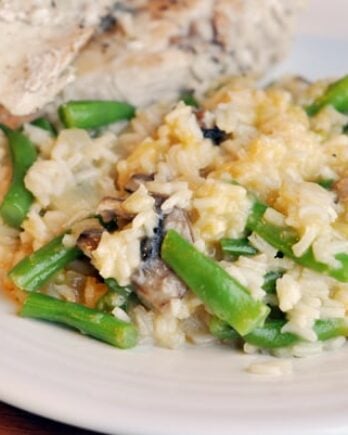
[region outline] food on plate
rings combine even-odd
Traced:
[[[82,332],[119,348],[131,348],[137,344],[137,330],[133,324],[127,319],[123,320],[113,315],[95,310],[79,304],[58,300],[40,293],[31,293],[26,299],[21,310],[20,314],[25,317],[38,318],[60,323],[76,328]]]
[[[348,80],[309,82],[300,77],[284,79],[262,89],[250,78],[236,77],[222,82],[197,99],[187,95],[175,102],[160,102],[141,109],[120,101],[77,101],[63,103],[59,109],[60,122],[41,117],[16,130],[1,125],[0,254],[3,286],[19,304],[19,315],[64,324],[119,348],[128,348],[145,341],[171,348],[190,342],[197,344],[217,341],[240,344],[246,352],[266,351],[277,356],[303,356],[342,346],[348,333],[348,233],[347,218]]]
[[[0,49],[2,64],[0,71],[0,104],[14,116],[31,115],[52,101],[58,94],[63,100],[80,99],[120,99],[139,106],[159,100],[170,99],[187,89],[199,92],[205,90],[210,81],[223,74],[262,74],[285,54],[292,31],[295,18],[302,6],[303,0],[191,0],[100,0],[96,1],[82,0],[53,2],[49,0],[26,0],[25,4],[20,0],[3,0],[0,4],[0,22],[2,30]]]
[[[65,126],[70,128],[74,127],[79,128],[85,128],[85,129],[101,127],[120,120],[130,119],[134,116],[135,110],[133,106],[124,102],[114,101],[72,101],[62,105],[59,111],[60,117]]]
[[[1,31],[0,52],[2,61],[0,71],[0,103],[13,115],[29,115],[41,108],[45,104],[53,99],[73,78],[73,72],[70,65],[78,53],[96,31],[103,16],[108,13],[109,8],[114,2],[110,0],[100,0],[96,1],[82,0],[69,1],[65,0],[56,1],[46,0],[3,0],[0,4],[0,19]]]

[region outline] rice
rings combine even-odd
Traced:
[[[262,288],[264,281],[264,276],[267,270],[267,257],[261,254],[251,258],[240,256],[239,259],[232,263],[228,262],[222,262],[221,264],[229,274],[235,278],[242,284],[249,289],[254,299],[258,300],[262,300],[265,296],[265,292]]]
[[[348,285],[325,273],[305,267],[298,260],[309,253],[316,261],[335,271],[341,264],[337,254],[348,253],[348,206],[336,188],[327,189],[318,184],[324,177],[336,181],[346,178],[348,139],[341,131],[348,118],[329,107],[310,119],[301,106],[323,90],[323,84],[299,85],[289,80],[261,90],[247,78],[232,78],[228,83],[207,95],[197,110],[183,102],[155,105],[139,111],[135,118],[119,132],[105,128],[94,137],[84,130],[64,129],[54,138],[36,127],[26,124],[23,131],[36,145],[40,156],[25,175],[25,186],[32,193],[34,200],[19,232],[0,222],[0,261],[3,269],[8,270],[24,256],[39,248],[59,234],[66,233],[63,240],[66,247],[78,246],[85,255],[78,269],[64,269],[43,287],[42,293],[95,308],[102,297],[108,294],[107,280],[114,280],[125,289],[131,287],[138,298],[127,307],[123,305],[125,297],[115,299],[109,312],[120,319],[133,321],[144,341],[171,348],[178,347],[185,343],[204,344],[216,341],[209,328],[214,313],[161,261],[160,250],[164,232],[173,227],[199,251],[207,255],[243,286],[253,299],[268,304],[283,321],[280,333],[298,337],[296,343],[268,352],[276,355],[301,357],[339,348],[346,340],[341,336],[322,342],[315,328],[318,321],[347,319]],[[259,233],[245,231],[256,198],[269,206],[260,220],[287,237],[285,226],[296,236],[290,250],[283,255]],[[275,375],[292,373],[290,360],[256,362],[247,370],[253,373]],[[245,239],[257,251],[252,255],[227,255],[220,246],[221,239]],[[0,194],[3,198],[9,184],[10,170],[5,137],[0,134]],[[273,290],[266,290],[265,277],[270,271],[279,273]],[[268,349],[245,342],[243,348],[246,353],[264,352]],[[148,274],[152,274],[151,286],[147,286]]]
[[[254,374],[270,376],[279,376],[288,375],[292,374],[293,370],[291,361],[283,359],[283,360],[279,359],[275,361],[273,360],[259,362],[255,362],[251,364],[247,367],[247,372]]]
[[[214,241],[226,237],[237,238],[242,234],[251,206],[251,202],[245,189],[241,187],[221,181],[212,179],[208,179],[201,182],[199,187],[194,191],[192,202],[193,208],[198,217],[194,224],[196,230],[204,241]]]

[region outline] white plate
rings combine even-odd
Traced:
[[[241,354],[223,346],[189,348],[173,351],[157,348],[139,347],[130,351],[120,351],[56,326],[18,318],[14,315],[15,307],[3,297],[0,301],[0,399],[30,411],[61,421],[96,430],[120,434],[250,434],[302,434],[348,434],[348,346],[342,350],[303,360],[294,360],[294,374],[279,378],[263,377],[246,373],[245,369],[255,357]],[[311,78],[340,75],[348,72],[348,57],[346,52],[348,4],[346,0],[312,0],[310,12],[303,17],[292,55],[275,73],[300,73]]]

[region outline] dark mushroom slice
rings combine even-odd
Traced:
[[[200,128],[202,129],[203,137],[212,141],[214,145],[219,145],[227,139],[227,133],[219,128],[218,126],[214,126],[211,128]]]
[[[136,293],[139,298],[146,306],[160,310],[162,308],[167,304],[170,300],[183,297],[187,289],[181,280],[165,265],[161,259],[153,259],[148,262],[146,262],[140,270],[133,275],[132,280]]]
[[[77,247],[88,257],[91,257],[91,253],[97,248],[101,239],[102,235],[105,230],[98,220],[99,219],[88,219],[80,225],[84,225],[78,229],[78,236],[76,242]],[[74,228],[72,228],[72,232],[74,233]]]
[[[149,181],[153,181],[154,179],[154,174],[135,174],[129,179],[124,187],[125,191],[131,193],[135,192],[140,186]]]
[[[107,230],[111,232],[117,229],[121,228],[128,223],[134,218],[134,215],[124,210],[122,204],[125,198],[120,198],[108,196],[102,199],[98,206],[96,211],[96,215],[99,216],[102,224]]]
[[[175,207],[172,212],[167,215],[163,218],[161,214],[159,216],[159,222],[153,237],[144,239],[141,244],[142,264],[138,271],[133,274],[132,279],[132,283],[138,296],[146,306],[160,310],[173,299],[182,298],[187,290],[186,286],[165,264],[160,257],[160,250],[165,232],[171,229],[175,229],[186,238],[191,241],[193,240],[191,227],[187,213],[183,210]]]
[[[186,210],[176,207],[174,207],[172,211],[165,217],[164,222],[164,231],[166,232],[171,229],[175,230],[182,236],[186,239],[191,242],[193,241],[193,234],[189,216]]]
[[[228,138],[228,134],[223,130],[218,127],[217,125],[207,125],[205,118],[205,112],[202,110],[197,110],[195,113],[197,121],[201,129],[204,138],[206,139],[210,139],[214,145],[218,146]]]
[[[159,258],[161,246],[164,235],[164,221],[162,212],[158,210],[158,222],[157,226],[154,230],[154,234],[153,237],[145,237],[141,242],[141,257],[143,262],[148,262],[155,259]]]

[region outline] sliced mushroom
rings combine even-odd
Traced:
[[[91,256],[91,252],[95,250],[98,246],[102,236],[103,230],[103,228],[90,228],[92,229],[87,229],[80,234],[77,240],[76,244],[83,253],[87,256]]]
[[[160,250],[164,234],[164,223],[163,216],[161,212],[159,212],[158,223],[157,227],[154,230],[154,234],[152,238],[147,237],[142,240],[141,245],[141,257],[144,262],[150,262],[160,257]]]
[[[343,202],[347,202],[348,200],[348,177],[344,177],[336,182],[333,186],[333,189],[337,194],[339,201]]]
[[[110,224],[115,224],[113,230],[117,228],[122,228],[126,224],[130,222],[135,216],[126,211],[122,206],[123,198],[112,197],[108,196],[103,198],[101,202],[99,203],[97,208],[96,213],[101,219],[103,223],[107,229]]]
[[[186,239],[191,242],[193,241],[193,236],[192,229],[189,218],[188,213],[184,210],[178,207],[174,207],[171,213],[166,216],[164,220],[164,230],[165,232],[170,229],[174,229],[179,233]]]
[[[90,218],[77,223],[72,228],[72,235],[77,237],[76,244],[79,248],[86,256],[90,257],[92,251],[96,249],[99,243],[103,233],[104,229],[98,220],[94,218]]]
[[[187,213],[183,210],[175,207],[172,212],[163,218],[160,216],[158,226],[153,237],[144,239],[142,243],[142,257],[143,261],[142,266],[132,277],[132,281],[138,296],[147,306],[161,310],[170,300],[183,297],[187,290],[186,286],[165,264],[160,258],[160,248],[165,232],[171,229],[175,229],[184,237],[191,241],[193,240],[191,228]]]
[[[147,306],[158,309],[162,308],[172,299],[183,297],[187,289],[183,283],[160,259],[154,259],[147,263],[132,277],[133,285],[135,285],[136,292],[138,296]]]
[[[134,216],[125,210],[122,205],[124,198],[116,198],[112,196],[105,196],[98,205],[97,210],[97,214],[102,218],[104,222],[110,222],[117,219],[119,217],[127,220],[131,220]]]
[[[152,181],[154,180],[154,176],[152,173],[151,175],[145,174],[135,174],[129,179],[124,188],[127,192],[132,193],[136,191],[140,186],[141,185],[148,181]]]

